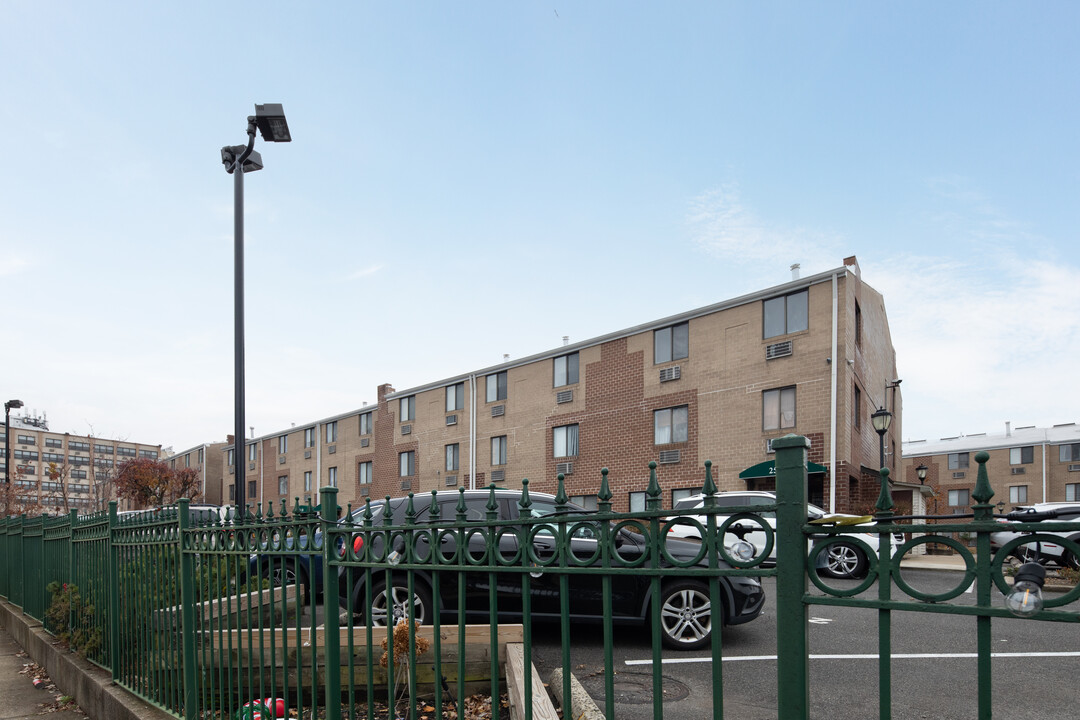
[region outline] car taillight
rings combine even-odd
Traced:
[[[359,554],[363,546],[363,540],[362,536],[356,536],[353,542],[353,546],[354,554]]]

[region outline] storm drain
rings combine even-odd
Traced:
[[[651,674],[643,673],[628,673],[620,672],[614,676],[614,698],[616,703],[641,704],[651,704],[653,700],[653,678]],[[686,698],[689,694],[689,687],[670,676],[661,676],[664,701],[676,701]],[[605,685],[603,674],[578,678],[580,683],[593,699],[602,707],[604,703]]]

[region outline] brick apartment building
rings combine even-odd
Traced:
[[[3,451],[4,434],[0,432],[0,472],[15,485],[16,501],[24,505],[37,503],[45,513],[58,514],[74,508],[82,514],[105,509],[110,499],[116,499],[114,483],[116,467],[128,459],[141,458],[159,459],[162,452],[162,446],[50,431],[44,418],[28,415],[14,416],[10,418],[11,473],[5,465]],[[121,505],[122,509],[128,507],[125,500]]]
[[[1005,433],[965,435],[932,441],[921,440],[902,443],[902,477],[910,483],[918,483],[917,469],[921,464],[927,468],[925,483],[934,493],[933,509],[940,514],[969,512],[979,468],[974,456],[981,451],[988,452],[987,475],[994,493],[991,503],[1004,503],[1004,509],[1040,502],[1070,501],[1080,503],[1080,426],[1072,422],[1043,429],[1032,426],[1013,428],[1006,422]]]
[[[223,451],[233,443],[230,435],[226,443],[202,444],[168,456],[167,461],[172,469],[183,468],[196,468],[201,479],[201,487],[198,502],[219,505],[226,504],[233,499],[228,493],[235,488],[231,483],[227,486],[224,480],[224,458]]]
[[[892,468],[902,427],[902,400],[897,380],[896,361],[882,296],[861,280],[857,260],[851,256],[840,267],[737,298],[410,389],[378,388],[378,403],[247,441],[242,467],[249,501],[278,504],[284,499],[315,497],[321,485],[339,486],[341,502],[492,484],[517,488],[526,477],[532,490],[554,492],[558,473],[564,473],[567,493],[586,506],[593,505],[606,466],[615,509],[643,508],[651,461],[656,461],[665,505],[702,487],[705,459],[713,461],[714,478],[721,490],[773,488],[771,440],[793,432],[810,438],[810,493],[814,502],[842,511],[872,505],[878,494],[879,441],[869,415],[883,405],[895,415],[887,437],[887,464]],[[236,471],[229,447],[224,451],[227,485]]]

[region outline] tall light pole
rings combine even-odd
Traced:
[[[14,399],[5,402],[4,406],[5,412],[5,484],[10,483],[10,464],[11,460],[10,445],[10,410],[23,407],[23,401]]]
[[[244,462],[245,431],[244,290],[243,248],[244,228],[243,174],[263,169],[261,155],[253,150],[257,128],[266,142],[291,142],[291,136],[281,104],[255,104],[255,115],[247,118],[248,145],[226,146],[221,149],[222,162],[228,173],[234,175],[234,363],[235,385],[234,461],[235,501],[242,518],[246,507]]]

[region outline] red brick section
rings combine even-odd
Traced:
[[[697,389],[681,387],[680,391],[646,398],[644,384],[646,358],[641,351],[629,353],[625,338],[602,345],[600,361],[584,365],[582,377],[586,391],[584,411],[549,416],[547,423],[545,477],[532,479],[530,486],[534,490],[554,493],[557,487],[556,465],[570,460],[574,465],[573,474],[565,478],[567,495],[594,495],[600,490],[602,467],[609,467],[609,486],[613,494],[613,508],[618,511],[629,510],[629,492],[645,490],[649,474],[648,463],[657,459],[661,450],[681,450],[679,463],[658,466],[658,477],[666,504],[670,504],[670,489],[700,487],[704,481],[704,466],[697,453],[698,439]],[[688,442],[654,445],[653,410],[683,405],[688,406]],[[579,424],[579,455],[569,458],[554,458],[553,427]]]

